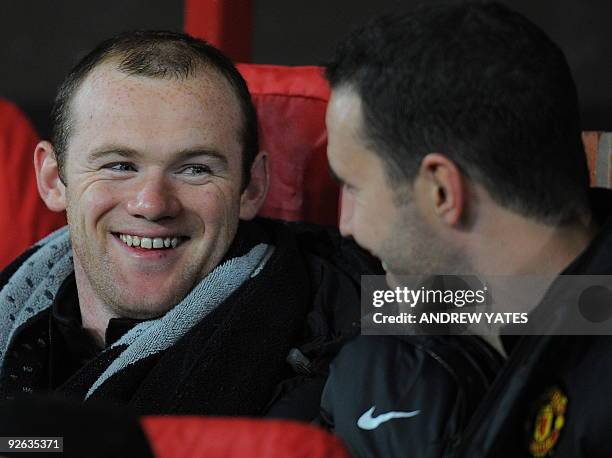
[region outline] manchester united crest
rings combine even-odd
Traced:
[[[544,457],[550,454],[558,440],[562,429],[565,423],[565,416],[567,407],[568,399],[560,388],[554,387],[547,392],[543,398],[539,408],[533,425],[532,434],[529,446],[529,450],[533,457]]]

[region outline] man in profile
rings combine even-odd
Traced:
[[[496,3],[469,3],[423,9],[407,15],[379,17],[350,35],[339,46],[327,73],[333,91],[326,117],[329,135],[328,156],[331,170],[344,184],[340,230],[384,261],[389,285],[397,284],[403,275],[459,274],[513,276],[526,275],[610,275],[612,271],[611,192],[589,189],[589,176],[583,147],[576,89],[563,53],[539,28],[520,15]],[[428,377],[437,366],[414,340],[361,337],[346,346],[334,363],[323,397],[323,411],[334,428],[358,454],[434,456],[453,452],[465,456],[603,456],[609,452],[609,429],[612,422],[612,339],[608,336],[563,336],[575,304],[564,306],[545,298],[529,315],[532,324],[548,323],[550,335],[497,336],[492,342],[506,356],[506,363],[468,425],[469,410],[459,426],[439,398],[460,392],[462,378]],[[441,379],[449,381],[446,390],[440,390]]]
[[[230,61],[211,45],[185,35],[166,32],[134,32],[106,40],[76,65],[59,89],[52,113],[53,139],[39,143],[34,154],[39,192],[50,210],[67,212],[68,226],[36,244],[4,271],[0,283],[0,396],[9,399],[28,393],[54,392],[77,399],[127,405],[140,414],[268,415],[307,419],[315,416],[327,367],[322,346],[353,328],[351,318],[328,323],[345,304],[358,303],[358,272],[335,267],[327,257],[341,258],[348,252],[365,259],[329,234],[316,244],[293,229],[284,224],[254,219],[265,197],[268,185],[267,155],[259,152],[256,115],[245,82]],[[309,313],[314,322],[330,324],[310,329],[306,324]],[[343,309],[345,318],[358,315],[354,313]]]

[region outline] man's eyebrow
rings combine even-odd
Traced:
[[[177,162],[186,160],[191,159],[195,157],[206,156],[220,161],[223,165],[227,165],[228,161],[227,156],[213,149],[203,148],[194,148],[180,151],[175,155],[175,159]]]
[[[105,147],[92,151],[88,156],[89,161],[95,161],[102,158],[106,156],[115,155],[121,156],[127,158],[138,158],[143,155],[139,151],[127,148],[117,147]]]
[[[228,161],[226,156],[219,152],[213,149],[197,147],[197,148],[182,150],[175,154],[172,159],[176,162],[184,161],[195,157],[206,156],[210,157],[219,161],[224,165],[227,165]],[[134,149],[119,147],[111,147],[109,148],[102,148],[94,151],[89,154],[89,160],[94,161],[110,155],[116,155],[128,159],[140,159],[147,154]]]

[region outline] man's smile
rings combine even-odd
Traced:
[[[112,237],[117,243],[117,247],[124,253],[135,259],[161,262],[168,267],[166,263],[177,260],[184,252],[184,248],[191,239],[190,237],[178,235],[179,234],[153,237],[150,233],[146,237],[143,233],[131,234],[116,232],[111,232]],[[141,264],[140,268],[146,267]]]
[[[188,239],[188,237],[181,236],[151,237],[120,233],[114,235],[130,247],[138,247],[144,249],[166,249],[175,248]]]

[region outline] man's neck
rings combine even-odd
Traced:
[[[496,312],[521,312],[530,313],[540,302],[554,279],[570,265],[589,246],[599,229],[592,217],[571,225],[555,226],[543,225],[498,207],[488,213],[489,219],[480,223],[471,241],[470,262],[475,271],[489,282],[496,295]],[[487,334],[486,340],[505,355],[498,335],[499,329],[485,331],[474,329],[476,333]],[[525,277],[530,277],[531,281],[525,281]]]
[[[591,218],[571,224],[560,226],[545,225],[498,207],[489,216],[472,238],[471,245],[471,263],[475,270],[483,275],[558,275],[588,247],[598,231],[598,227]]]
[[[99,348],[104,348],[106,343],[105,340],[106,331],[110,319],[116,317],[98,298],[93,292],[92,287],[84,271],[75,256],[74,263],[76,281],[83,329],[89,333]]]

